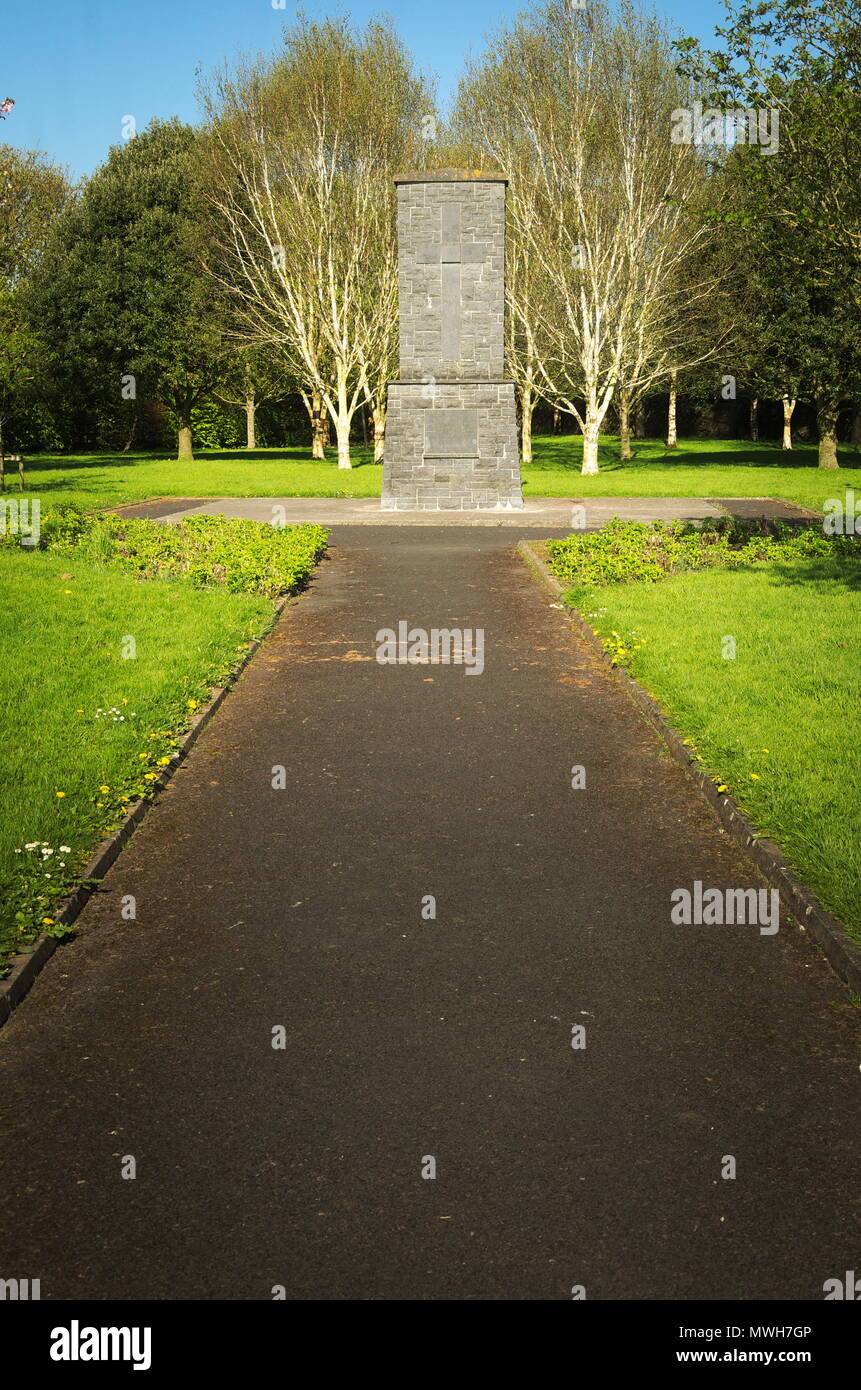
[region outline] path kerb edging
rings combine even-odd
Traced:
[[[82,881],[72,895],[63,901],[54,918],[59,925],[71,926],[155,800],[158,793],[166,786],[263,642],[271,632],[287,605],[296,599],[297,595],[286,595],[277,602],[270,621],[263,632],[249,643],[246,651],[231,669],[222,686],[212,687],[210,701],[196,713],[177,750],[178,755],[153,784],[153,796],[137,802],[127,813],[118,829],[100,843],[82,872]],[[9,973],[0,981],[0,1028],[28,992],[37,977],[57,948],[70,939],[41,935],[34,940],[33,950],[11,957]]]
[[[809,888],[796,878],[779,848],[773,841],[759,834],[732,797],[718,791],[708,776],[692,765],[693,754],[680,735],[668,722],[659,705],[623,668],[613,665],[598,636],[578,611],[565,608],[564,615],[596,655],[600,656],[644,715],[659,734],[673,757],[685,770],[716,812],[729,835],[749,856],[772,885],[780,890],[782,902],[801,928],[814,937],[834,970],[856,994],[861,995],[861,950],[849,936],[843,924],[823,907]],[[542,544],[522,539],[516,548],[533,573],[560,601],[566,589],[550,571],[541,553]]]

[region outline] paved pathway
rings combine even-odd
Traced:
[[[558,527],[570,531],[574,500],[562,498],[525,498],[523,511],[449,512],[381,512],[379,498],[235,498],[227,497],[206,499],[172,498],[134,504],[117,509],[126,516],[142,516],[172,521],[191,515],[219,515],[271,522],[276,507],[278,519],[285,524],[311,522],[323,525],[424,526],[432,528],[470,526],[517,528],[538,527],[545,533]],[[629,498],[586,498],[577,504],[585,509],[585,529],[599,529],[612,515],[635,520],[695,520],[731,514],[746,517],[802,518],[817,515],[793,504],[773,499]]]
[[[291,1298],[567,1299],[574,1283],[600,1299],[821,1298],[824,1279],[858,1268],[856,1014],[844,988],[797,930],[762,937],[755,927],[673,927],[669,893],[698,879],[719,887],[759,885],[758,879],[627,698],[512,554],[516,532],[368,527],[340,529],[310,591],[289,609],[82,915],[80,938],[57,954],[0,1036],[0,1275],[42,1279],[42,1298],[265,1298],[281,1283]],[[473,678],[458,666],[380,666],[373,658],[375,632],[404,618],[415,626],[484,628],[487,669]],[[121,895],[136,895],[138,921],[120,920]],[[586,765],[587,790],[570,789],[571,765]],[[421,919],[424,894],[437,896],[436,921]],[[287,789],[271,789],[272,765],[286,766]],[[120,1179],[123,1155],[137,1158],[136,1180]],[[725,1154],[736,1156],[737,1180],[720,1179]],[[586,1025],[586,1050],[571,1049],[573,1025]],[[425,1155],[436,1157],[437,1179],[421,1179]],[[273,1026],[286,1028],[286,1050],[272,1050]]]

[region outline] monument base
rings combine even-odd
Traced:
[[[513,382],[468,381],[450,382],[431,381],[415,382],[400,381],[389,384],[381,506],[383,510],[521,510],[523,506]]]

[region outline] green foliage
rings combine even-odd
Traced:
[[[70,194],[66,176],[36,153],[20,151],[0,143],[0,450],[16,452],[36,433],[46,440],[51,437],[39,430],[34,382],[38,359],[37,344],[24,312],[22,288],[38,263],[48,237]]]
[[[326,547],[327,533],[322,527],[308,524],[286,527],[246,520],[215,517],[191,517],[174,525],[112,516],[85,516],[70,506],[50,515],[41,541],[49,550],[79,554],[88,561],[114,564],[147,580],[157,577],[182,578],[197,587],[222,585],[232,592],[257,594],[272,599],[297,591]]]
[[[197,216],[192,173],[197,133],[177,120],[155,123],[124,145],[115,147],[56,226],[27,293],[29,315],[42,340],[47,377],[60,399],[81,398],[99,416],[118,414],[116,429],[128,428],[135,407],[123,409],[123,394],[134,377],[135,401],[141,406],[152,399],[167,402],[184,421],[215,384],[229,355],[215,317],[211,285],[198,264],[195,248]]]
[[[564,539],[546,541],[552,573],[563,582],[571,582],[578,590],[630,581],[658,582],[675,572],[705,569],[739,569],[755,564],[854,555],[861,556],[861,539],[853,536],[827,536],[816,526],[795,527],[784,523],[730,518],[695,523],[648,523],[622,520],[615,516],[600,532],[575,534]]]
[[[10,287],[17,285],[37,260],[52,230],[54,221],[66,204],[70,194],[68,180],[63,170],[47,162],[43,155],[33,151],[23,151],[0,142],[0,284]]]
[[[245,428],[235,409],[226,408],[215,402],[205,402],[191,410],[191,427],[194,444],[200,449],[207,450],[228,449],[240,447],[245,443]],[[177,429],[179,421],[175,418]]]
[[[73,502],[64,502],[49,508],[40,520],[39,549],[60,548],[75,544],[83,538],[90,535],[94,529],[94,520],[80,504]],[[15,550],[20,549],[20,535],[16,529],[7,528],[4,534],[0,535],[0,547]]]
[[[861,187],[857,175],[861,143],[861,19],[857,5],[831,0],[726,0],[727,22],[715,30],[723,46],[717,50],[704,50],[697,39],[687,38],[677,41],[681,70],[701,83],[707,101],[730,107],[778,108],[780,115],[780,156],[745,160],[744,176],[761,196],[768,215],[810,239],[823,263],[822,272],[832,278],[835,289],[845,283],[858,304],[860,290],[849,282],[861,256]]]
[[[73,544],[88,533],[92,527],[92,519],[82,506],[70,501],[51,508],[41,522],[40,531],[40,547],[44,548]]]
[[[734,353],[727,365],[756,394],[800,398],[817,403],[821,436],[832,435],[838,402],[861,393],[861,144],[861,19],[857,6],[844,7],[833,0],[726,0],[728,22],[716,30],[723,47],[705,51],[693,37],[677,42],[681,70],[699,83],[707,104],[771,113],[778,149],[764,157],[756,146],[735,145],[716,178],[715,214],[725,225],[724,247],[737,268]],[[830,452],[824,448],[820,462],[826,463]]]

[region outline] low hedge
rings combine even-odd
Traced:
[[[198,587],[221,584],[233,592],[253,593],[273,599],[297,591],[326,547],[328,532],[318,525],[281,526],[241,519],[205,516],[190,517],[173,524],[101,514],[89,514],[71,504],[50,510],[41,525],[40,548],[54,552],[74,554],[99,563],[113,563],[144,578],[183,578]],[[18,537],[6,536],[6,544],[18,544]]]
[[[861,558],[861,537],[826,535],[817,524],[800,525],[762,519],[719,518],[702,522],[645,523],[613,517],[601,531],[577,533],[560,540],[546,541],[550,569],[558,579],[584,589],[633,580],[656,582],[673,573],[710,568],[735,569],[762,562],[796,561],[839,556]]]

